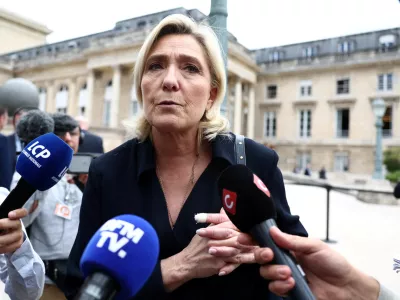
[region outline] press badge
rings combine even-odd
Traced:
[[[72,211],[72,207],[69,206],[64,204],[58,203],[57,202],[56,207],[54,213],[55,215],[65,219],[71,220]]]

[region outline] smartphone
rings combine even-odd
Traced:
[[[94,156],[89,154],[82,154],[78,153],[74,155],[72,159],[68,170],[67,173],[72,174],[86,174],[89,172],[89,168],[91,163]]]

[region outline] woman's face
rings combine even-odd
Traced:
[[[184,132],[197,127],[205,111],[211,107],[217,93],[217,88],[211,88],[211,79],[210,70],[204,52],[202,48],[195,38],[189,35],[166,35],[155,44],[146,61],[143,75],[141,85],[144,113],[149,123],[160,131],[167,132]]]

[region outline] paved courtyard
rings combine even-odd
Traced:
[[[400,273],[396,274],[393,270],[393,257],[400,259],[400,206],[394,206],[366,204],[357,200],[352,196],[331,191],[331,207],[330,238],[338,243],[330,245],[341,253],[355,266],[378,279],[382,283],[400,295]],[[287,196],[293,214],[298,214],[302,222],[308,231],[310,236],[323,239],[326,234],[326,194],[325,189],[293,185],[286,185]],[[0,300],[10,299],[5,295],[0,295]]]

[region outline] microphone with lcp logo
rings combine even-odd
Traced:
[[[23,150],[19,156],[16,165],[16,171],[22,176],[16,186],[0,206],[0,218],[7,218],[10,211],[20,208],[26,203],[36,190],[43,191],[47,190],[54,186],[64,175],[68,169],[73,155],[73,149],[61,139],[52,133],[47,133],[31,141]]]
[[[280,265],[287,265],[291,270],[292,276],[295,281],[295,287],[291,290],[290,295],[292,299],[301,300],[316,300],[306,281],[304,272],[296,262],[295,258],[287,251],[281,248],[275,243],[270,234],[270,227],[277,226],[275,221],[277,214],[274,201],[272,200],[270,192],[261,179],[252,172],[249,168],[244,165],[234,165],[225,169],[218,180],[219,191],[224,209],[226,213],[232,222],[239,230],[250,234],[261,247],[268,247],[273,251],[274,255],[273,263]]]

